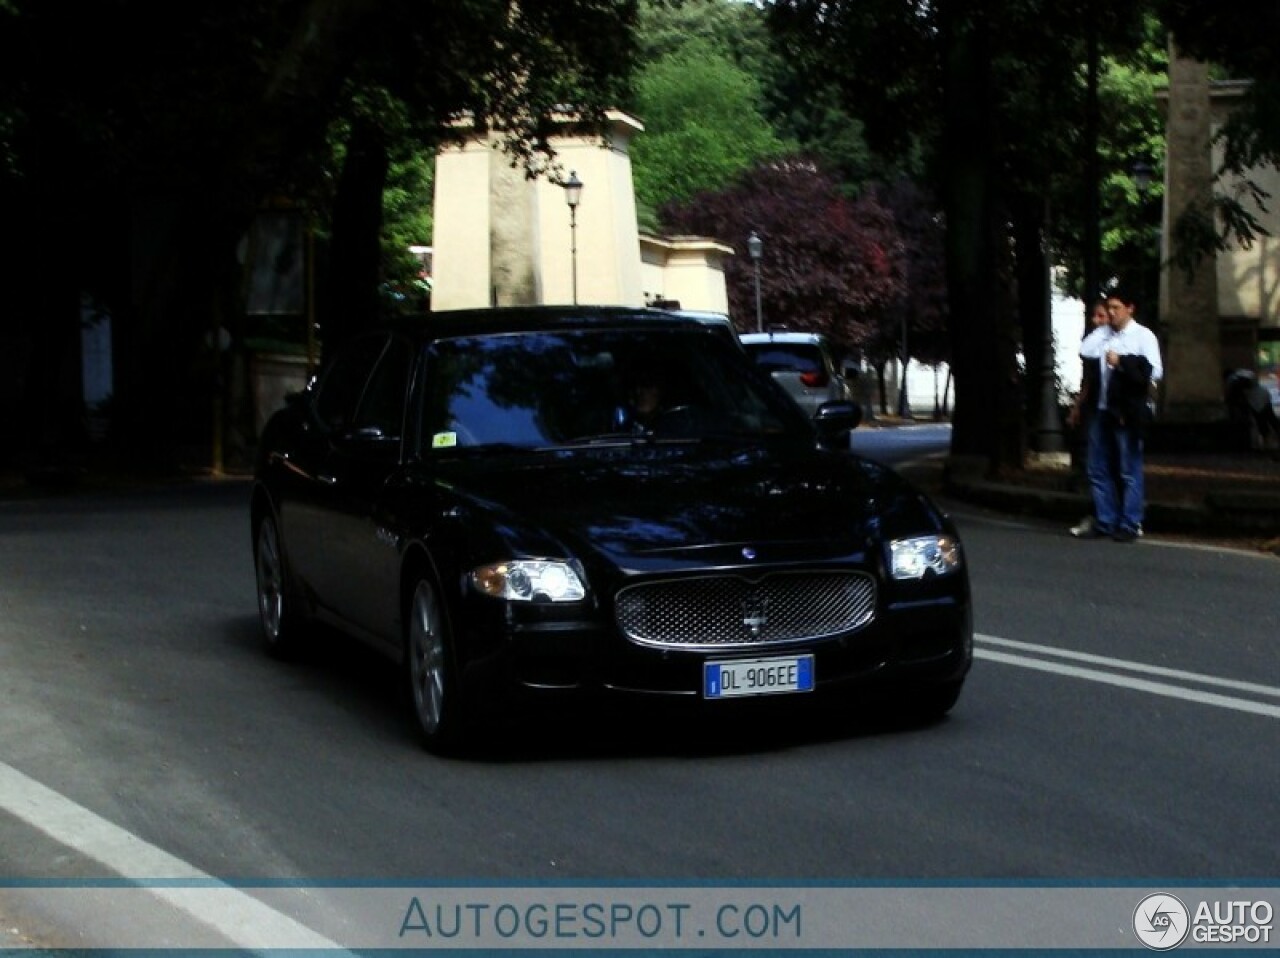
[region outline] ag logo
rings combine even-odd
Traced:
[[[1178,898],[1168,894],[1159,893],[1150,895],[1139,903],[1133,915],[1134,930],[1139,940],[1150,949],[1161,951],[1173,949],[1184,941],[1189,931],[1190,917],[1188,910]]]

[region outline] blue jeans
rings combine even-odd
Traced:
[[[1143,520],[1145,493],[1143,469],[1143,443],[1136,426],[1126,426],[1106,410],[1098,410],[1090,422],[1087,461],[1087,475],[1091,486],[1097,528],[1103,533],[1110,534],[1120,529],[1136,532]]]

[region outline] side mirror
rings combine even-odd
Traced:
[[[400,447],[400,436],[386,433],[378,426],[364,426],[343,430],[334,435],[333,441],[336,446],[351,452],[357,452],[361,455],[383,458],[393,458],[398,456]]]
[[[856,402],[837,400],[822,404],[814,414],[814,423],[817,431],[819,447],[830,449],[847,449],[850,432],[858,426],[862,420],[862,409]]]

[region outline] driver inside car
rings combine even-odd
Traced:
[[[665,413],[671,408],[668,398],[668,390],[664,375],[658,366],[651,362],[642,362],[633,367],[626,378],[625,402],[615,410],[614,425],[620,430],[642,433],[651,431]]]

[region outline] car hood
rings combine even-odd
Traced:
[[[639,444],[615,448],[515,454],[441,463],[435,478],[472,525],[478,522],[498,531],[511,547],[533,554],[549,549],[586,558],[593,553],[619,566],[640,570],[686,564],[735,565],[746,559],[763,562],[840,560],[862,552],[881,538],[939,530],[943,520],[928,501],[891,471],[851,455],[803,451],[781,455],[761,449]]]

